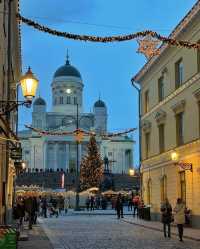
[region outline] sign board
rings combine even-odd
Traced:
[[[22,160],[22,148],[20,147],[18,148],[12,148],[11,151],[10,155],[11,159],[16,160]]]
[[[184,170],[188,170],[192,171],[192,163],[188,163],[180,162],[176,164],[176,165],[180,167],[180,169]]]

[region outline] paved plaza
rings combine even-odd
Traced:
[[[178,241],[177,236],[172,236],[172,239],[164,238],[161,232],[127,223],[122,220],[118,220],[115,216],[102,215],[88,216],[83,215],[81,216],[70,215],[68,216],[62,216],[58,218],[39,219],[41,224],[55,249],[156,249],[160,248],[167,249],[195,249],[200,248],[200,242],[192,240],[185,239],[183,243]]]

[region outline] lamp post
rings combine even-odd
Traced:
[[[132,78],[131,80],[132,86],[135,88],[138,94],[138,122],[139,130],[138,128],[139,134],[139,167],[140,183],[140,195],[142,198],[142,182],[141,165],[142,158],[141,149],[142,151],[141,144],[141,135],[142,137],[141,130],[141,89],[137,83],[136,84]]]
[[[76,194],[75,211],[79,211],[80,210],[79,203],[79,197],[80,185],[80,181],[79,177],[80,175],[79,171],[80,159],[80,144],[83,138],[83,134],[79,129],[79,124],[82,117],[79,117],[79,105],[77,102],[76,107],[76,117],[72,116],[70,117],[75,121],[76,127],[75,139],[76,141],[76,180],[75,182]],[[67,90],[66,88],[66,92],[69,96],[72,92],[70,88],[69,87]]]

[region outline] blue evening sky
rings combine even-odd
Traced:
[[[66,57],[67,49],[69,49],[70,61],[80,72],[82,76],[84,84],[84,111],[89,112],[93,107],[94,102],[98,99],[100,92],[102,100],[106,102],[109,116],[108,121],[108,129],[111,131],[119,131],[138,126],[138,102],[137,93],[131,85],[130,81],[132,77],[144,64],[146,60],[143,55],[136,53],[137,47],[137,41],[132,41],[117,43],[109,43],[105,44],[67,40],[63,38],[53,36],[34,30],[26,25],[22,25],[22,53],[23,73],[30,64],[33,71],[39,79],[39,88],[38,93],[45,99],[48,104],[48,111],[51,107],[51,86],[52,76],[58,67],[64,64]],[[196,0],[139,0],[43,0],[21,0],[21,13],[26,17],[37,21],[52,28],[72,33],[104,36],[125,34],[148,29],[154,30],[164,35],[168,35],[177,24],[181,20],[194,4]],[[31,124],[31,113],[30,109],[23,108],[20,112],[20,129],[24,128],[24,124]],[[135,150],[135,165],[138,165],[138,135],[136,131],[133,136],[136,141]]]

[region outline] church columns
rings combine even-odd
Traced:
[[[55,146],[54,150],[55,156],[55,160],[54,169],[56,172],[57,168],[59,168],[58,161],[58,148],[59,150],[58,145],[60,145],[56,142],[54,146]]]
[[[43,147],[43,169],[44,171],[47,167],[47,142],[44,142]]]
[[[69,145],[70,144],[66,143],[66,170],[69,171]]]

